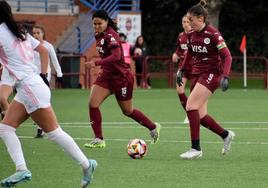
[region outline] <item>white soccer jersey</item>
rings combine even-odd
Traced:
[[[49,54],[49,59],[51,63],[52,63],[55,70],[57,74],[57,77],[62,77],[62,71],[57,58],[53,45],[46,41],[43,41],[45,42],[41,44],[48,50]],[[38,69],[38,73],[41,73],[41,68],[40,55],[39,53],[35,51],[34,54],[34,63],[37,67]],[[48,65],[48,72],[47,70],[48,76],[48,80],[50,80],[51,76],[51,71],[50,62]]]
[[[29,34],[27,34],[26,39],[25,41],[21,41],[16,38],[13,34],[14,33],[10,32],[6,24],[2,23],[1,25],[0,23],[0,63],[8,70],[9,74],[17,80],[21,80],[26,77],[30,75],[31,75],[37,71],[36,69],[37,69],[33,62],[34,58],[34,53],[33,49],[35,49],[40,43],[39,41],[35,39]]]

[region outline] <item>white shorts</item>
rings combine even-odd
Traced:
[[[17,93],[14,99],[15,100],[23,104],[24,104],[26,110],[29,114],[41,108],[47,108],[51,105],[50,101],[51,97],[51,93],[49,88],[44,82],[40,76],[36,74],[35,74],[21,80],[22,81],[17,81],[17,82],[15,86]]]
[[[12,76],[10,76],[8,70],[5,68],[3,68],[1,78],[0,85],[7,85],[13,87],[14,87],[15,83],[16,83],[16,79]]]

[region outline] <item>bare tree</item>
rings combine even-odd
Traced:
[[[208,9],[209,17],[209,21],[214,27],[218,28],[219,22],[219,17],[222,5],[223,4],[225,0],[200,0],[200,4],[204,6]]]

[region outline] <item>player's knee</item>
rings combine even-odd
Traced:
[[[122,113],[126,116],[130,116],[132,114],[133,110],[131,109],[122,109]]]
[[[187,103],[186,107],[186,111],[197,110],[198,110],[198,108],[195,104]]]
[[[178,86],[177,84],[176,89],[176,90],[178,94],[182,94],[186,92],[185,91],[183,84],[182,86]]]
[[[181,94],[185,93],[184,89],[177,89],[177,93],[180,94]]]
[[[89,105],[89,109],[92,108],[99,108],[100,105],[96,103],[92,102],[89,102],[88,107]]]

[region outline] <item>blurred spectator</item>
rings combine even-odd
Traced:
[[[119,36],[121,40],[121,44],[123,49],[124,59],[127,64],[131,64],[130,52],[131,46],[127,41],[126,42],[127,36],[123,33],[119,33]]]
[[[147,48],[145,43],[144,38],[143,36],[138,36],[135,43],[134,48],[133,46],[131,55],[133,55],[133,58],[135,62],[136,70],[136,74],[137,86],[140,87],[145,87],[149,89],[151,88],[151,85],[149,75],[146,79],[145,77],[146,81],[142,81],[145,83],[141,83],[142,74],[144,70],[143,69],[143,62],[145,58],[148,54],[148,48]]]

